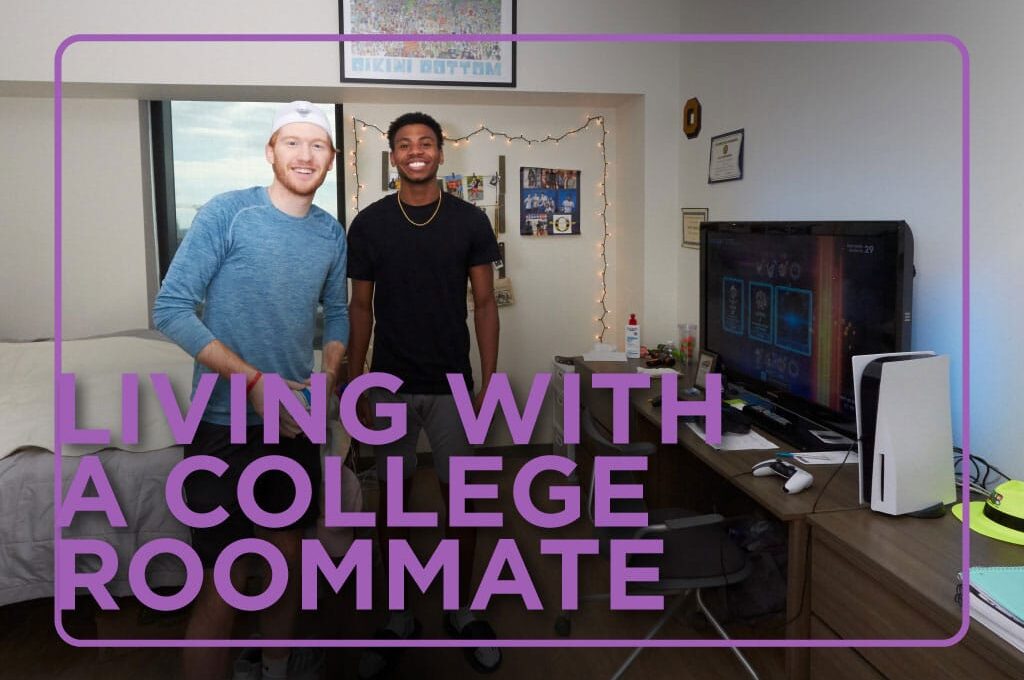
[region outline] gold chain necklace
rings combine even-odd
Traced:
[[[395,193],[400,210],[407,221],[415,227],[424,227],[430,224],[437,216],[440,210],[443,192],[439,192],[439,197],[437,201],[437,205],[432,215],[425,222],[419,223],[412,220],[405,211],[398,192]]]

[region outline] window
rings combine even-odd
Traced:
[[[272,172],[263,155],[274,114],[281,103],[244,102],[171,101],[153,103],[151,109],[154,155],[154,178],[157,215],[158,250],[161,281],[165,274],[176,249],[187,232],[196,213],[210,198],[222,192],[258,185],[270,185]],[[336,217],[340,215],[339,186],[341,178],[336,165],[316,194],[314,203]],[[337,131],[341,105],[318,104],[330,118],[334,111],[333,128]],[[335,131],[334,137],[336,145],[340,142]]]

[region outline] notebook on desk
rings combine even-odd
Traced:
[[[991,630],[1019,650],[1024,652],[1024,566],[994,567],[972,567],[970,571],[970,611],[971,617]]]
[[[972,567],[970,571],[970,578],[971,590],[979,595],[987,602],[1020,625],[1024,628],[1024,566],[1007,566],[1003,567]]]

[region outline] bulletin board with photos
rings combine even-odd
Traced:
[[[557,236],[580,235],[580,170],[560,169],[533,167],[520,167],[520,234],[524,236]]]

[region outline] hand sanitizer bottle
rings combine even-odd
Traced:
[[[625,327],[625,353],[627,358],[640,358],[640,330],[636,315],[631,313],[628,321]]]

